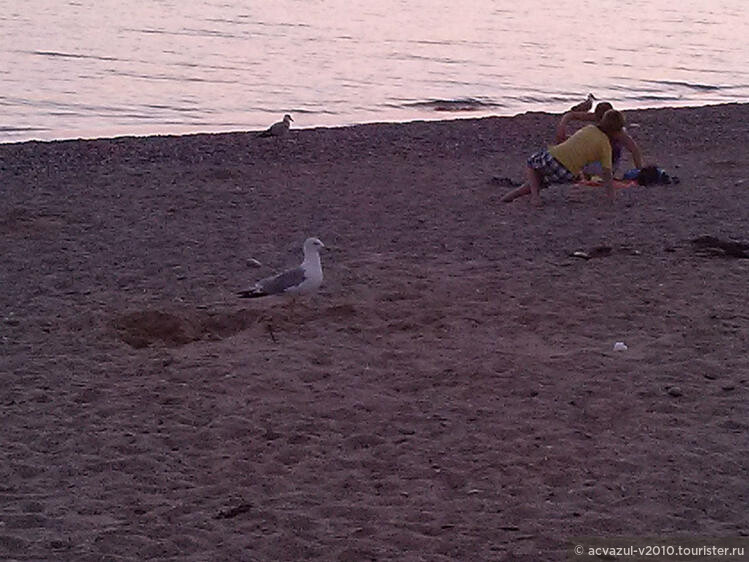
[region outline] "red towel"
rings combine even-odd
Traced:
[[[614,187],[619,189],[633,187],[638,185],[637,181],[631,180],[624,180],[614,179],[613,181]],[[603,181],[599,178],[600,179],[588,179],[578,180],[575,184],[579,185],[591,187],[598,187],[602,185]]]

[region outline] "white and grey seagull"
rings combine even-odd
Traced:
[[[314,292],[319,288],[323,280],[323,275],[319,251],[326,246],[317,238],[311,237],[306,239],[303,245],[304,261],[297,267],[263,279],[255,283],[254,287],[238,292],[240,298],[255,298],[273,295],[281,295],[286,294],[294,296]]]
[[[290,128],[290,124],[293,120],[289,114],[285,114],[282,121],[273,124],[266,130],[258,134],[261,137],[282,136],[286,134]]]

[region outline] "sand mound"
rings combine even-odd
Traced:
[[[292,307],[285,305],[265,308],[219,311],[186,309],[169,311],[150,309],[138,310],[119,315],[112,322],[119,339],[136,349],[152,346],[179,347],[202,340],[221,340],[252,328],[269,336],[274,342],[278,333],[297,333],[310,323],[332,323],[338,325],[349,321],[358,313],[352,304],[339,304],[317,308],[300,303]]]
[[[261,316],[257,311],[211,312],[192,311],[168,312],[155,310],[144,310],[126,313],[114,319],[114,326],[121,340],[137,349],[155,345],[163,345],[169,347],[177,347],[204,339],[224,339],[257,324]]]

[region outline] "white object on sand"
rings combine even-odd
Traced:
[[[289,114],[285,114],[282,121],[273,124],[266,130],[260,133],[259,136],[263,137],[278,136],[282,136],[286,134],[290,128],[290,124],[293,120]]]
[[[613,347],[614,351],[626,351],[629,347],[623,342],[620,341],[615,343]]]
[[[254,298],[266,296],[287,294],[296,295],[313,292],[319,288],[323,280],[323,275],[319,253],[320,249],[325,248],[324,244],[317,238],[312,237],[305,240],[303,245],[304,259],[300,266],[260,280],[251,288],[237,293],[242,298]]]

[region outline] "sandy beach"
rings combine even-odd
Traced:
[[[495,177],[522,179],[526,156],[551,142],[559,115],[534,113],[511,117],[293,130],[284,138],[259,138],[253,133],[0,144],[0,234],[2,241],[0,344],[0,560],[376,561],[563,561],[572,536],[749,537],[749,499],[749,260],[694,242],[701,236],[749,244],[749,103],[695,108],[625,111],[629,129],[647,160],[680,177],[680,184],[620,189],[612,207],[597,188],[572,185],[547,189],[540,210],[523,200],[504,205]],[[325,281],[319,293],[293,304],[278,298],[244,300],[235,296],[258,278],[301,261],[301,243],[315,235],[329,248],[322,256]]]

